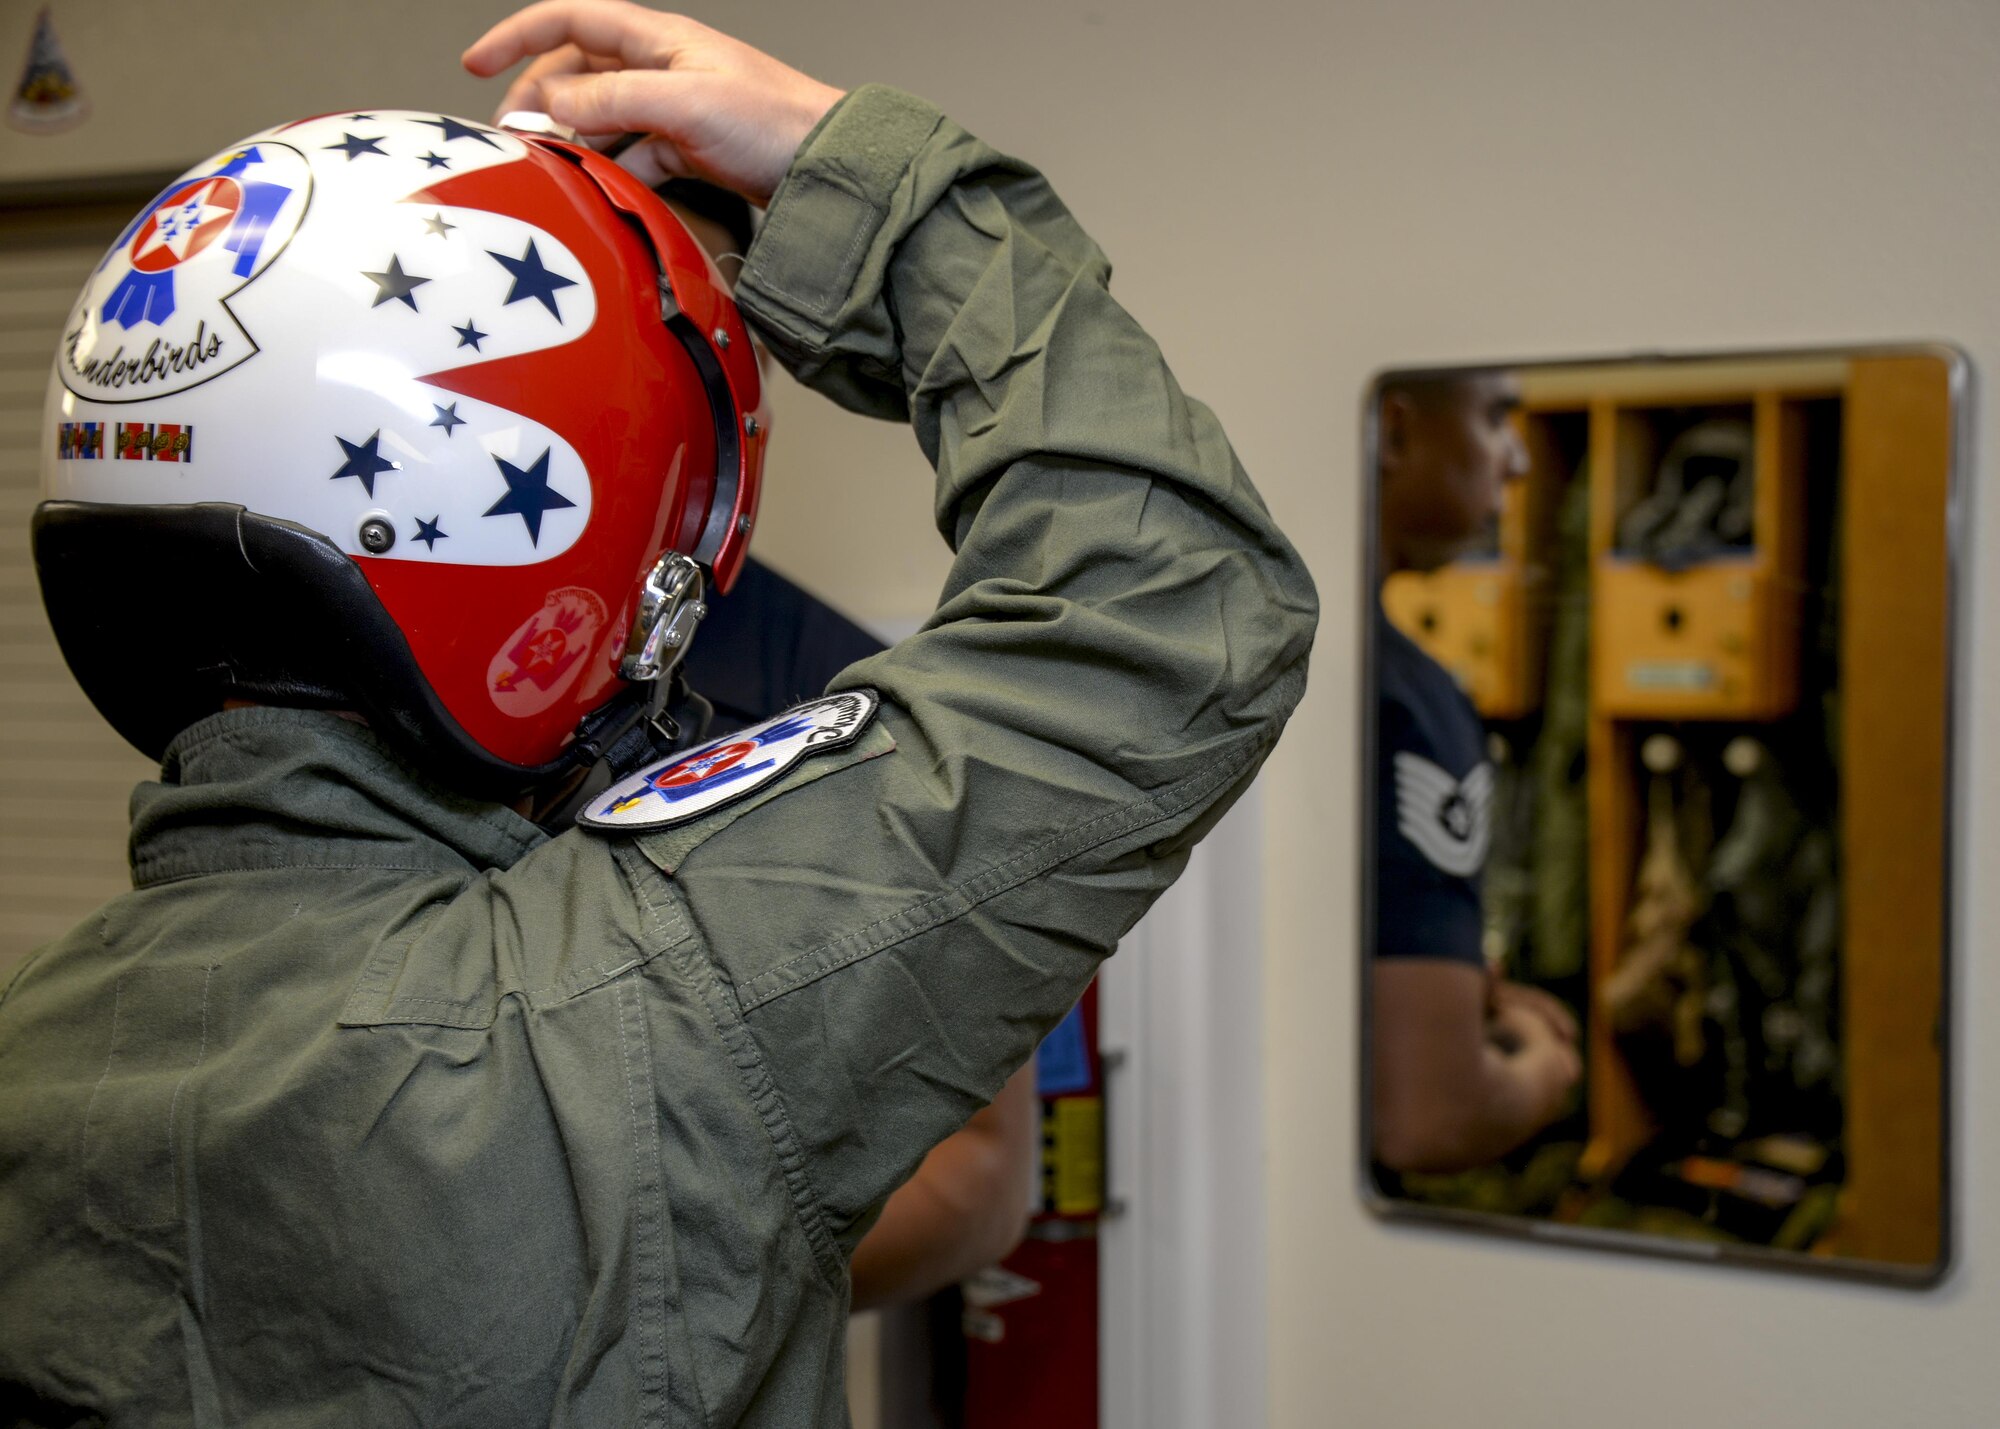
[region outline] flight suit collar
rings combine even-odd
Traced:
[[[133,793],[130,856],[137,888],[220,871],[314,867],[385,869],[463,873],[510,866],[547,836],[533,823],[506,807],[465,798],[432,785],[400,763],[378,736],[361,724],[324,711],[263,707],[223,712],[188,727],[167,747],[159,782],[140,784]]]

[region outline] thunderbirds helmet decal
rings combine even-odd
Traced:
[[[593,325],[597,294],[576,254],[544,227],[513,212],[483,173],[517,164],[528,151],[519,137],[443,116],[382,111],[331,115],[273,129],[174,182],[121,233],[81,295],[58,350],[57,375],[72,399],[64,415],[117,422],[116,409],[147,403],[155,432],[130,450],[146,455],[160,426],[206,429],[200,455],[202,500],[226,499],[318,529],[355,555],[450,564],[534,564],[567,549],[589,522],[592,488],[575,447],[529,411],[459,395],[452,383],[456,371],[568,345]],[[143,469],[81,468],[49,493],[91,500],[172,500]],[[56,448],[57,465],[99,457],[95,439],[73,440]],[[300,467],[308,477],[274,501],[273,472]],[[396,539],[385,547],[362,536],[367,520],[385,520]],[[306,313],[313,331],[310,347],[294,341]]]

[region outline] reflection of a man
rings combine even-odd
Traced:
[[[1373,1152],[1379,1162],[1396,1171],[1446,1171],[1478,1165],[1511,1151],[1560,1116],[1580,1075],[1576,1021],[1562,1004],[1543,992],[1490,976],[1483,956],[1480,878],[1487,851],[1493,774],[1484,757],[1484,730],[1471,703],[1448,674],[1378,610],[1376,614],[1378,706],[1376,943],[1371,967]],[[1381,391],[1377,417],[1381,572],[1436,570],[1478,542],[1498,520],[1504,483],[1526,473],[1527,455],[1513,420],[1520,393],[1511,373],[1485,372],[1392,380]]]

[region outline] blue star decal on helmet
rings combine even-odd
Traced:
[[[427,520],[416,517],[418,530],[412,539],[424,542],[429,550],[433,550],[438,539],[448,539],[449,535],[440,529],[441,514]]]
[[[444,143],[460,139],[473,139],[490,147],[499,148],[486,131],[450,117],[441,115],[433,120],[414,121],[420,124],[441,129]]]
[[[456,409],[458,404],[454,402],[449,406],[433,403],[436,415],[428,425],[432,427],[442,427],[449,439],[457,425],[465,425],[467,421],[457,415]]]
[[[472,346],[476,352],[481,351],[480,344],[489,334],[479,331],[472,320],[468,319],[467,324],[453,328],[460,338],[457,347]]]
[[[413,311],[418,311],[413,289],[432,281],[428,278],[407,274],[401,269],[399,257],[393,256],[387,272],[364,272],[363,276],[376,283],[378,291],[370,307],[378,307],[389,300],[400,300]]]
[[[363,138],[344,132],[343,142],[322,146],[326,149],[344,151],[350,163],[357,157],[364,154],[387,157],[385,152],[378,147],[383,136]]]
[[[510,514],[520,515],[526,525],[532,545],[538,545],[542,517],[545,511],[572,507],[576,504],[548,485],[549,448],[525,470],[495,455],[495,460],[509,491],[482,515],[489,517]]]
[[[351,476],[359,479],[368,495],[372,498],[374,479],[383,472],[399,470],[398,464],[381,456],[379,452],[380,429],[362,443],[353,443],[342,437],[334,437],[345,453],[346,460],[330,479],[336,480]]]
[[[376,116],[372,114],[352,114],[347,117],[348,122],[370,122],[376,120]]]
[[[428,168],[442,168],[449,169],[450,165],[449,159],[432,151],[420,156],[420,161],[426,164]]]
[[[488,249],[489,255],[509,271],[513,279],[512,288],[503,303],[510,304],[531,298],[539,300],[558,321],[562,320],[555,296],[560,289],[576,285],[576,280],[556,274],[542,264],[535,242],[531,237],[524,255],[516,259]]]

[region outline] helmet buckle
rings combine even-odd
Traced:
[[[701,566],[684,554],[670,551],[661,557],[646,578],[620,666],[621,677],[632,682],[656,681],[672,671],[687,651],[698,624],[707,613],[703,602],[704,584]]]

